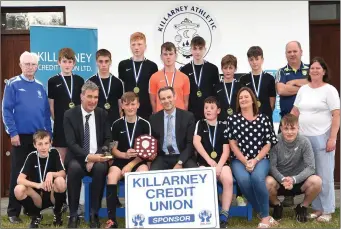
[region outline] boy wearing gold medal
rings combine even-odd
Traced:
[[[65,179],[66,175],[64,166],[59,153],[55,148],[51,148],[51,140],[49,132],[43,130],[39,130],[33,136],[33,142],[34,146],[37,150],[30,153],[27,157],[18,177],[17,181],[18,185],[14,189],[15,196],[21,203],[31,217],[30,228],[38,228],[41,218],[40,211],[53,205],[54,218],[53,222],[54,226],[62,226],[62,209],[66,188],[66,183]]]
[[[108,113],[108,120],[111,125],[114,121],[122,116],[120,104],[121,104],[120,99],[124,91],[124,86],[122,81],[110,73],[110,67],[112,63],[111,53],[106,49],[101,49],[96,52],[96,62],[98,70],[97,74],[88,79],[96,84],[99,88],[99,92],[98,107],[105,109]]]
[[[229,215],[229,209],[231,204],[233,192],[233,181],[231,169],[228,164],[228,160],[230,152],[228,141],[228,129],[227,124],[217,120],[217,118],[220,112],[220,105],[216,98],[212,96],[209,97],[204,100],[204,113],[205,119],[199,120],[196,124],[193,141],[193,145],[198,153],[197,161],[199,166],[208,167],[215,167],[218,180],[222,183],[223,187],[222,200],[222,209],[220,215],[220,228],[227,228],[227,223]]]

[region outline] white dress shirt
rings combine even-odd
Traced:
[[[93,111],[89,113],[84,110],[82,106],[81,107],[83,122],[84,129],[85,129],[86,115],[91,114],[91,115],[88,121],[89,125],[90,139],[90,154],[95,154],[97,151],[97,141],[96,128],[95,115],[94,111]],[[87,163],[87,156],[85,160]]]

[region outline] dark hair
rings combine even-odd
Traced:
[[[176,54],[177,52],[175,45],[171,42],[166,42],[162,44],[161,47],[161,55],[163,50],[168,51],[173,51],[173,49]]]
[[[257,46],[252,46],[252,48],[251,46],[247,52],[247,56],[248,58],[261,56],[263,59],[263,51],[261,47]]]
[[[241,92],[246,91],[248,91],[251,96],[253,104],[252,103],[253,109],[253,114],[256,115],[258,114],[259,110],[256,97],[255,95],[251,89],[247,87],[242,87],[238,92],[236,99],[236,109],[237,113],[241,112],[239,100],[239,95],[240,97]]]
[[[122,103],[125,102],[129,104],[129,103],[134,101],[135,100],[139,101],[139,96],[135,93],[131,91],[127,92],[123,93],[123,94],[121,98]]]
[[[205,38],[203,38],[199,36],[194,36],[196,37],[192,38],[190,46],[193,47],[197,46],[201,47],[205,47],[206,43],[204,39]]]
[[[167,90],[172,90],[170,91],[174,94],[172,95],[175,95],[175,91],[173,87],[169,86],[167,86],[160,88],[158,91],[158,95],[160,98],[160,93]]]
[[[44,137],[49,137],[50,143],[51,141],[51,137],[49,132],[45,130],[39,130],[35,132],[33,136],[33,143],[36,143],[37,140],[40,140],[46,138]]]
[[[106,49],[101,49],[97,51],[96,54],[96,61],[100,56],[109,57],[110,61],[111,59],[111,55],[110,51],[109,51]]]
[[[215,96],[211,96],[207,97],[204,101],[204,104],[208,103],[209,104],[216,104],[219,109],[220,107],[220,103]]]
[[[321,66],[325,72],[325,74],[323,76],[323,82],[328,83],[329,81],[329,68],[325,61],[322,57],[315,57],[311,60],[310,67],[311,67],[312,64],[316,62],[318,62]],[[310,83],[311,81],[310,72],[310,68],[309,69],[309,73],[307,79]]]
[[[284,116],[283,117],[280,122],[282,126],[284,126],[288,125],[293,126],[298,123],[298,117],[292,114],[289,113]]]
[[[221,68],[224,68],[226,66],[231,65],[235,67],[237,70],[237,58],[234,56],[229,54],[229,55],[224,56],[221,61]]]
[[[75,53],[71,48],[63,48],[59,50],[58,59],[60,62],[62,58],[65,58],[69,60],[73,60],[73,62],[76,62]]]

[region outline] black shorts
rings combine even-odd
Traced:
[[[305,193],[301,191],[301,188],[305,182],[305,179],[303,182],[296,184],[294,184],[292,189],[290,190],[286,190],[283,185],[279,183],[280,187],[277,191],[277,195],[280,196],[294,196],[299,195]]]
[[[116,159],[111,166],[115,166],[119,168],[121,171],[125,165],[126,166],[129,163],[131,162],[128,160],[122,160]],[[132,168],[131,172],[135,172],[138,168],[141,165],[145,165],[147,164],[146,161],[142,161],[138,163]]]
[[[208,165],[208,163],[204,160],[198,160],[197,163],[198,166],[210,167],[210,165]],[[224,165],[222,166],[230,166],[230,161],[226,161]],[[218,165],[218,162],[217,163]]]
[[[42,190],[42,191],[38,189],[32,189],[36,192],[41,196],[42,200],[42,206],[41,208],[42,210],[48,208],[52,206],[54,206],[54,205],[51,201],[51,192],[49,192]]]
[[[67,147],[64,131],[62,127],[55,126],[54,129],[55,127],[53,134],[53,141],[52,146],[55,147]]]

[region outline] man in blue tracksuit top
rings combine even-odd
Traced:
[[[11,153],[10,191],[9,202],[7,212],[10,223],[21,223],[19,216],[22,207],[15,197],[14,192],[14,188],[17,183],[17,178],[28,154],[36,149],[33,146],[33,135],[37,130],[42,129],[46,130],[52,133],[50,115],[50,110],[46,91],[42,84],[35,79],[34,75],[38,68],[38,56],[32,53],[24,52],[20,57],[20,66],[23,74],[14,77],[7,81],[4,92],[2,106],[3,120],[6,132],[10,135],[12,144]]]

